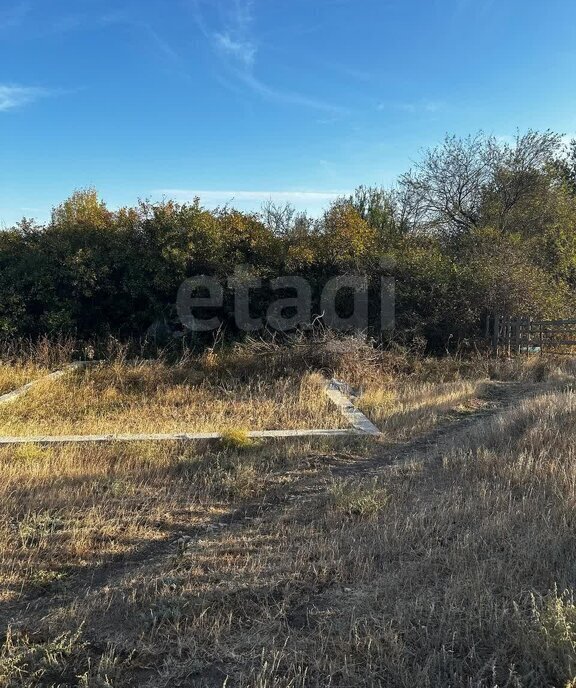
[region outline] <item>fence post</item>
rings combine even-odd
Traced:
[[[518,354],[527,353],[527,349],[525,352],[526,347],[525,343],[526,331],[527,319],[524,317],[522,317],[519,322],[519,327],[518,350]]]

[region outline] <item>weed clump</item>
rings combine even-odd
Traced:
[[[223,432],[220,440],[223,447],[228,450],[243,451],[251,449],[257,446],[257,442],[251,438],[246,430],[238,429],[231,429]]]
[[[15,447],[13,451],[13,458],[16,462],[26,464],[35,464],[47,460],[52,456],[52,452],[50,449],[34,444],[23,444]]]

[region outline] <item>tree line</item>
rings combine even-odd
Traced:
[[[576,140],[567,146],[555,132],[528,132],[508,141],[481,133],[465,138],[447,137],[441,145],[425,153],[409,172],[401,176],[394,188],[360,187],[350,196],[337,199],[320,218],[312,218],[289,207],[267,203],[259,213],[245,213],[228,206],[208,211],[197,198],[193,203],[177,203],[171,200],[109,210],[93,189],[78,191],[53,210],[50,221],[41,225],[27,218],[0,233],[0,337],[71,335],[85,340],[110,335],[123,339],[143,336],[154,321],[175,322],[176,293],[184,279],[204,273],[225,281],[239,266],[263,281],[290,274],[307,278],[316,294],[333,275],[366,274],[376,290],[383,274],[396,278],[396,337],[404,341],[422,341],[435,350],[473,341],[481,332],[485,316],[491,312],[538,317],[561,317],[576,314]],[[235,337],[230,293],[224,295],[225,336]],[[264,308],[269,294],[257,294],[252,308]],[[377,330],[378,312],[370,314]]]

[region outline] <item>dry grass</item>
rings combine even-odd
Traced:
[[[381,386],[372,382],[359,399],[358,406],[379,428],[387,439],[406,439],[427,432],[443,421],[456,414],[472,413],[487,402],[483,398],[485,385],[484,381],[457,380],[452,382],[438,383],[425,382],[421,383],[409,380]]]
[[[1,451],[3,479],[0,491],[0,536],[3,546],[0,564],[0,602],[19,597],[28,586],[44,588],[52,582],[64,580],[78,569],[93,567],[112,557],[129,554],[142,545],[148,546],[184,525],[205,526],[225,513],[231,501],[256,495],[272,468],[291,463],[282,456],[269,456],[269,450],[252,448],[248,457],[244,448],[233,449],[228,446],[211,451],[195,449],[178,443],[132,444],[88,447],[71,445],[55,449],[26,444]]]
[[[10,364],[0,363],[0,395],[13,391],[26,384],[45,375],[50,371],[45,368],[32,363],[28,363]]]
[[[489,370],[448,361],[422,364],[422,382],[412,371],[392,386],[387,375],[379,388],[373,370],[364,381],[363,405],[378,414],[389,440],[428,435],[443,427],[442,443],[412,457],[409,443],[390,447],[367,440],[250,444],[242,432],[230,432],[224,444],[209,448],[177,444],[42,448],[32,446],[2,449],[0,568],[0,614],[6,639],[0,657],[0,684],[12,688],[44,686],[270,688],[451,686],[525,688],[573,686],[576,675],[576,422],[576,394],[572,389],[572,364],[536,360],[513,371],[507,362]],[[507,408],[486,408],[481,399],[488,376],[518,379],[508,388],[514,403]],[[382,465],[366,474],[362,461],[381,457]],[[389,458],[402,454],[403,465],[390,466]]]
[[[215,432],[223,430],[261,430],[327,428],[339,428],[344,425],[341,416],[324,395],[323,388],[325,381],[318,373],[307,373],[300,377],[286,375],[276,378],[255,377],[248,381],[225,375],[217,375],[190,365],[173,367],[160,363],[136,365],[117,363],[112,365],[90,368],[38,386],[25,396],[0,410],[0,434],[11,436],[59,434]]]

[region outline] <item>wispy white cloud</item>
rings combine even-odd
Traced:
[[[242,72],[237,75],[241,82],[247,86],[254,92],[271,101],[293,105],[301,106],[325,112],[335,117],[344,115],[348,113],[348,109],[324,101],[301,93],[292,91],[285,89],[278,89],[270,86],[261,81],[250,72]]]
[[[315,109],[335,115],[347,114],[347,109],[289,88],[282,88],[265,83],[257,76],[256,67],[259,45],[255,29],[255,0],[211,0],[210,4],[212,11],[216,8],[219,19],[216,26],[211,25],[204,10],[205,0],[190,0],[196,23],[202,34],[222,61],[229,74],[240,84],[252,92],[269,101]]]
[[[33,87],[28,87],[10,84],[0,84],[0,112],[4,112],[24,106],[41,98],[50,95],[50,92],[45,89]]]
[[[212,190],[164,189],[152,191],[154,196],[162,196],[183,202],[190,202],[198,197],[203,201],[212,204],[226,203],[235,201],[256,203],[271,200],[277,202],[286,202],[300,204],[329,202],[347,193],[343,191],[288,191]]]
[[[130,26],[136,30],[143,32],[153,45],[157,48],[158,52],[175,65],[182,69],[185,67],[185,62],[177,51],[153,28],[151,24],[141,21],[133,22],[125,22]]]
[[[251,41],[236,40],[229,35],[231,34],[227,33],[215,33],[214,38],[216,47],[222,52],[236,59],[250,67],[254,64],[257,51],[256,47]]]
[[[224,7],[222,14],[224,18],[222,30],[213,32],[212,37],[214,45],[223,55],[239,62],[249,69],[253,67],[258,49],[254,36],[254,0],[234,0]]]

